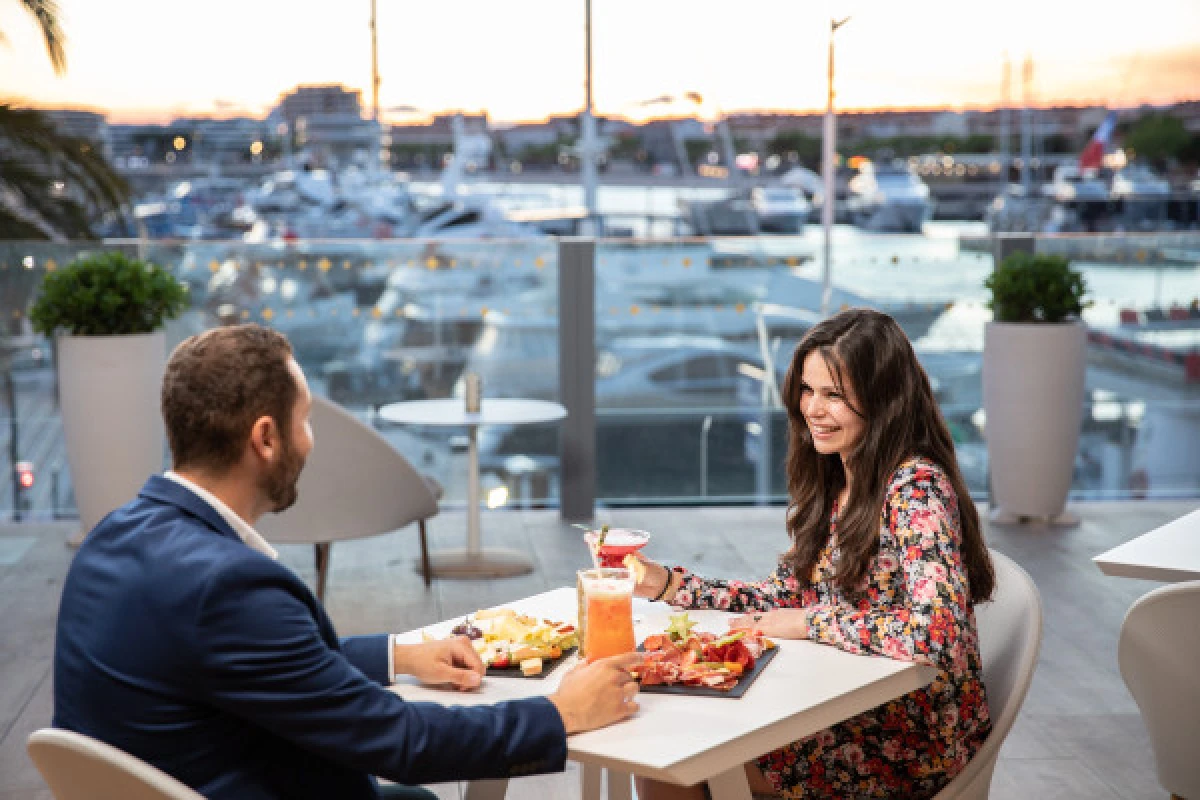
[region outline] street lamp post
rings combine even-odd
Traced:
[[[828,68],[827,107],[824,121],[823,158],[824,199],[822,204],[823,248],[823,287],[820,312],[822,316],[828,316],[830,309],[832,293],[831,272],[831,241],[836,201],[835,159],[836,149],[836,127],[834,109],[834,40],[836,31],[851,18],[847,17],[840,20],[831,19],[828,46]]]

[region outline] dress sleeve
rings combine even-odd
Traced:
[[[678,566],[674,570],[682,574],[681,582],[670,604],[675,607],[689,609],[715,609],[734,612],[757,610],[767,610],[783,607],[798,607],[800,603],[799,586],[789,567],[781,563],[772,575],[764,580],[755,582],[704,578]]]
[[[931,665],[949,671],[960,671],[966,667],[967,650],[963,639],[970,634],[968,590],[960,547],[961,542],[956,499],[950,485],[933,470],[920,468],[893,486],[885,510],[886,530],[882,532],[879,561],[898,559],[898,579],[888,584],[893,589],[868,593],[867,599],[856,606],[843,603],[809,606],[808,613],[809,638],[852,652],[878,654],[901,660]]]

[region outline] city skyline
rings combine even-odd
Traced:
[[[0,47],[0,97],[12,102],[103,111],[115,122],[163,122],[178,116],[263,116],[284,93],[301,84],[340,84],[362,91],[364,109],[370,109],[369,1],[337,9],[316,0],[242,2],[211,0],[202,16],[164,15],[154,0],[113,0],[104,4],[59,0],[67,39],[68,72],[55,77],[36,30],[17,2],[0,2],[0,27],[9,41]],[[932,0],[898,7],[864,0],[836,4],[855,16],[837,38],[837,106],[843,110],[994,107],[1001,102],[1002,68],[1006,52],[1011,63],[1011,104],[1022,102],[1021,65],[1027,53],[1035,60],[1032,104],[1132,106],[1200,99],[1200,4],[1186,0],[1144,0],[1137,15],[1084,14],[1071,5],[1012,0],[999,12],[963,14],[961,4]],[[596,0],[593,4],[594,92],[596,113],[637,119],[660,115],[749,111],[812,112],[824,107],[828,3],[743,0],[739,3]],[[583,2],[527,0],[505,5],[459,0],[416,6],[397,0],[378,0],[381,107],[414,106],[430,114],[451,110],[486,111],[496,121],[534,120],[578,110],[584,104]],[[699,91],[706,104],[641,105],[648,98]]]

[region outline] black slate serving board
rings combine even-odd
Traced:
[[[776,646],[764,652],[756,661],[754,668],[742,675],[736,686],[729,690],[725,691],[702,686],[672,685],[665,685],[661,684],[641,687],[640,692],[651,694],[671,694],[704,697],[741,698],[758,676],[779,651],[780,647]]]

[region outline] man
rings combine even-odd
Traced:
[[[567,734],[624,720],[635,712],[637,685],[627,671],[639,658],[633,654],[582,667],[566,675],[554,696],[469,708],[405,702],[385,687],[397,673],[466,690],[478,687],[485,668],[465,638],[403,646],[383,635],[337,639],[331,623],[311,592],[251,527],[262,514],[284,510],[296,500],[296,483],[313,444],[308,418],[312,395],[284,337],[264,327],[245,325],[211,330],[184,341],[171,356],[163,381],[162,408],[175,469],[149,479],[136,500],[108,515],[87,537],[68,572],[59,613],[55,659],[55,725],[95,737],[150,762],[211,798],[375,798],[378,791],[372,775],[407,784],[517,776],[563,769]]]

